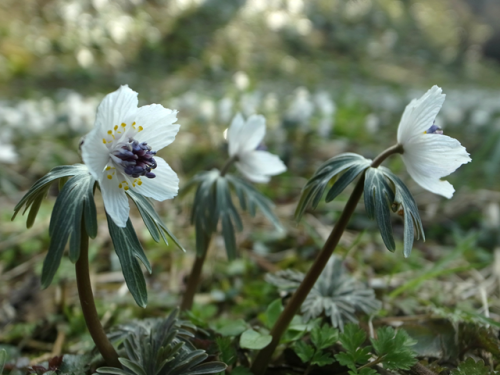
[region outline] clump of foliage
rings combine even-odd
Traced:
[[[327,325],[317,326],[312,330],[310,335],[311,345],[299,340],[294,347],[295,351],[302,361],[310,366],[314,365],[323,366],[331,364],[336,361],[349,368],[348,374],[372,375],[377,373],[372,367],[380,363],[388,370],[408,370],[416,363],[415,354],[410,347],[417,342],[410,338],[404,330],[395,331],[392,327],[382,327],[377,330],[377,338],[370,339],[372,345],[365,345],[366,333],[357,325],[350,323],[345,326],[343,334],[336,329]],[[338,340],[341,344],[343,351],[335,355],[329,350]],[[372,357],[376,358],[369,362]]]
[[[149,320],[143,323],[121,327],[115,337],[121,338],[126,337],[122,345],[122,356],[118,359],[124,368],[102,367],[96,371],[103,374],[134,375],[172,375],[209,374],[218,373],[225,370],[226,364],[216,361],[203,363],[209,356],[204,350],[195,348],[186,338],[194,336],[185,329],[186,325],[176,319],[177,311],[173,311],[166,319]]]
[[[381,308],[381,303],[375,297],[374,291],[355,279],[347,273],[340,258],[332,256],[302,306],[301,310],[304,315],[304,320],[308,320],[319,317],[323,314],[330,318],[332,325],[343,330],[345,322],[357,322],[355,313],[361,311],[367,314],[371,314]],[[273,274],[266,275],[266,281],[278,287],[280,289],[292,293],[296,290],[304,278],[304,274],[300,272],[292,270],[283,270]]]

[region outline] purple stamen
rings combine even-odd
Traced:
[[[113,154],[119,159],[121,159],[121,164],[124,168],[124,172],[128,175],[134,178],[138,178],[142,176],[149,178],[153,178],[157,176],[150,171],[156,168],[157,164],[153,157],[156,153],[156,151],[152,151],[150,146],[145,142],[140,143],[132,138],[129,138],[129,143],[123,146]]]
[[[439,127],[436,125],[434,124],[424,133],[429,134],[443,134],[443,130]]]

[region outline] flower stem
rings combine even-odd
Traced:
[[[223,166],[220,172],[220,176],[224,176],[228,171],[230,167],[234,162],[238,160],[238,156],[236,155],[228,159],[224,165]]]
[[[194,262],[190,275],[189,275],[187,287],[182,300],[181,307],[181,311],[191,310],[196,292],[198,288],[199,282],[201,278],[202,269],[207,255],[210,242],[212,236],[205,236],[206,247],[202,255],[197,255]]]
[[[80,255],[78,260],[75,266],[78,292],[83,314],[87,327],[96,346],[108,366],[112,366],[118,368],[122,368],[117,353],[107,337],[100,322],[97,312],[92,291],[89,273],[88,250],[89,238],[86,232],[84,220],[82,220],[81,228]]]
[[[254,375],[258,375],[265,374],[268,364],[282,336],[316,282],[339,242],[342,235],[363,193],[365,176],[364,178],[364,172],[356,184],[354,189],[351,194],[341,215],[316,259],[299,286],[288,302],[286,306],[278,318],[271,331],[272,340],[270,344],[259,352],[257,354],[253,362],[251,370]],[[389,148],[376,157],[372,162],[371,167],[376,168],[389,156],[395,153],[402,153],[403,150],[401,145],[396,145]]]

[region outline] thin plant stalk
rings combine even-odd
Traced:
[[[204,263],[206,259],[211,238],[211,235],[206,235],[205,241],[206,247],[202,255],[197,255],[194,262],[188,279],[188,283],[181,304],[181,311],[191,310],[196,292],[199,284]],[[231,165],[237,160],[237,156],[233,156],[227,160],[221,169],[220,174],[221,177],[225,175],[228,171]]]
[[[75,264],[78,293],[84,318],[88,329],[95,344],[105,361],[107,365],[118,368],[122,368],[118,359],[118,355],[114,348],[108,339],[100,322],[97,312],[94,300],[90,279],[89,270],[88,251],[89,239],[85,227],[84,220],[82,220],[81,228],[80,255],[78,260]]]
[[[195,294],[196,294],[201,277],[202,271],[203,266],[207,255],[210,243],[211,236],[206,236],[205,241],[206,247],[202,255],[197,255],[194,262],[189,276],[187,285],[185,293],[184,292],[181,307],[181,311],[191,310],[193,303]]]
[[[316,259],[301,283],[288,302],[286,306],[278,318],[270,333],[272,337],[271,343],[262,350],[258,352],[253,362],[251,370],[254,375],[258,375],[265,374],[266,370],[274,352],[291,321],[298,311],[319,277],[339,242],[342,235],[346,228],[350,218],[354,212],[357,205],[363,193],[365,176],[364,172],[356,184],[339,219],[333,229]],[[375,158],[370,166],[376,168],[389,156],[396,153],[403,153],[403,147],[398,144],[387,149]]]

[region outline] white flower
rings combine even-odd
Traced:
[[[160,201],[172,198],[177,195],[179,179],[176,174],[162,158],[155,156],[156,152],[173,142],[180,126],[175,124],[177,111],[166,109],[162,105],[154,104],[138,108],[138,94],[125,85],[105,97],[98,108],[94,129],[87,135],[82,146],[82,157],[91,174],[99,183],[106,211],[118,227],[125,227],[129,213],[129,206],[126,191],[131,189],[140,194]]]
[[[228,132],[229,156],[237,158],[235,165],[245,177],[254,182],[268,182],[271,176],[279,174],[286,171],[286,167],[279,157],[268,152],[260,149],[260,145],[264,137],[266,128],[264,116],[258,115],[252,115],[245,121],[239,112],[231,122]]]
[[[471,158],[459,141],[443,134],[442,130],[433,123],[444,101],[445,97],[440,87],[434,86],[420,98],[412,100],[405,110],[398,128],[397,141],[403,146],[404,152],[402,156],[409,173],[420,186],[436,194],[451,198],[455,190],[449,182],[439,179],[450,174],[463,164],[470,162]]]
[[[18,156],[13,145],[11,144],[6,144],[4,143],[0,149],[0,161],[1,163],[12,164],[16,163],[18,160]]]

